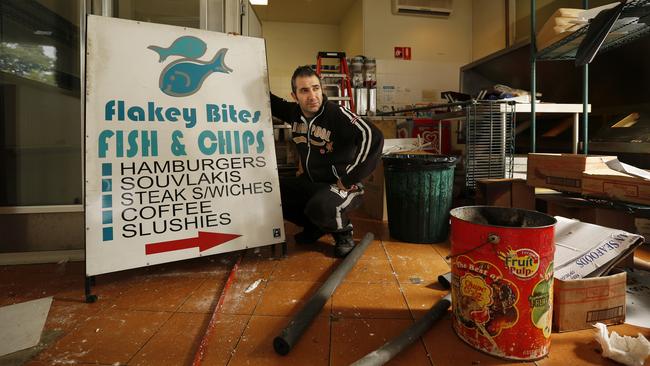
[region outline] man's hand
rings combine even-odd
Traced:
[[[338,180],[337,181],[337,188],[340,190],[347,192],[358,190],[356,185],[353,185],[347,189],[341,181],[340,179]]]

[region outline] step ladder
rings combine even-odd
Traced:
[[[336,95],[331,96],[327,94],[329,100],[335,101],[351,110],[351,111],[356,112],[353,98],[348,66],[345,52],[333,52],[319,51],[317,58],[316,72],[321,79],[324,94],[328,90],[334,89]],[[335,65],[333,70],[328,67],[333,65],[323,65],[323,59],[338,59],[338,65]]]

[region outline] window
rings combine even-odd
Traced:
[[[33,0],[7,0],[0,4],[0,160],[0,206],[56,205],[81,203],[81,138],[79,24],[80,2],[67,0],[38,1]]]

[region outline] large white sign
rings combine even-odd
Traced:
[[[269,98],[265,45],[262,39],[112,18],[89,16],[87,24],[85,165],[86,219],[86,273],[92,275],[283,242],[284,234]]]

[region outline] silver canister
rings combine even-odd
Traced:
[[[366,88],[355,88],[354,91],[355,99],[356,113],[360,115],[365,115],[367,114],[367,110],[368,104],[367,105],[368,97],[368,89]]]
[[[370,88],[372,89],[368,89],[368,115],[375,115],[376,113],[377,99],[377,89],[375,88]]]
[[[374,58],[366,58],[364,62],[364,86],[368,88],[372,88],[376,87],[376,62]]]
[[[364,63],[363,57],[358,56],[351,59],[350,70],[352,77],[352,87],[356,88],[363,87],[364,81],[363,69]]]

